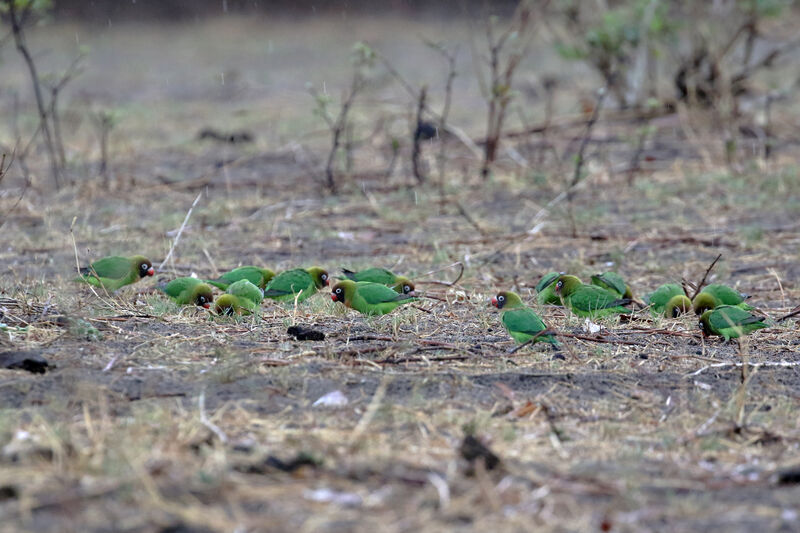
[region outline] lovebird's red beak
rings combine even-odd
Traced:
[[[337,297],[335,293],[331,293],[331,297],[332,301],[336,302],[337,301]]]
[[[211,308],[210,307],[210,303],[208,302],[207,302],[203,304],[203,307],[207,309]]]
[[[152,267],[150,267],[147,272],[148,277],[149,276],[153,276],[155,272],[154,268]]]
[[[326,279],[324,283],[325,286],[329,286],[330,284],[330,280],[328,279]]]
[[[495,307],[497,307],[497,299],[496,297],[492,297],[491,300],[491,305]]]

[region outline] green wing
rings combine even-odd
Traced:
[[[196,278],[188,277],[180,277],[158,287],[169,296],[173,298],[179,298],[184,291],[190,290],[202,282],[202,281]]]
[[[615,293],[619,296],[621,296],[625,294],[627,287],[623,278],[615,272],[606,272],[591,277],[592,284]]]
[[[678,284],[672,283],[662,285],[653,292],[645,297],[645,302],[650,305],[652,311],[658,314],[662,313],[669,300],[675,296],[684,295],[684,289]]]
[[[393,302],[402,302],[407,300],[415,299],[405,294],[400,294],[394,291],[393,289],[382,284],[371,282],[359,282],[356,289],[358,294],[367,304],[372,305]]]
[[[737,291],[725,285],[719,284],[710,284],[702,289],[702,292],[708,293],[712,295],[724,305],[738,305],[743,303],[745,299],[744,296]]]
[[[263,296],[278,300],[292,300],[297,293],[303,292],[302,300],[317,291],[313,280],[309,273],[303,269],[293,269],[282,273],[275,277],[267,285]]]
[[[709,317],[709,321],[712,331],[716,331],[721,332],[726,329],[737,328],[742,329],[744,333],[765,327],[767,327],[763,317],[760,317],[738,307],[725,305],[716,308]]]
[[[547,328],[542,319],[532,310],[528,308],[520,308],[503,312],[502,323],[511,336],[518,342],[524,342]],[[548,342],[553,344],[557,343],[554,336],[548,334],[537,338],[536,342]]]
[[[392,284],[395,282],[397,276],[389,270],[382,268],[375,267],[355,272],[343,268],[344,275],[349,279],[359,282],[371,282],[385,285]]]
[[[542,277],[537,284],[535,289],[537,293],[542,293],[546,288],[551,287],[556,280],[560,277],[560,272],[549,272]]]
[[[246,280],[258,287],[263,288],[274,275],[271,271],[254,266],[242,266],[234,269],[220,276],[217,281],[226,285],[234,283],[241,280]]]
[[[384,285],[370,282],[358,282],[353,296],[350,302],[351,307],[364,314],[371,315],[381,315],[389,313],[398,307],[416,300],[416,297],[396,292],[392,289]]]
[[[589,285],[583,285],[574,292],[569,298],[569,305],[576,314],[588,316],[593,315],[598,316],[621,313],[629,313],[630,309],[623,307],[630,300],[619,298],[615,295],[597,286]]]
[[[226,291],[229,294],[237,296],[240,299],[245,299],[255,304],[260,304],[263,299],[262,291],[253,283],[246,279],[242,279],[231,284]]]
[[[133,268],[131,262],[128,258],[119,256],[110,256],[94,262],[88,267],[81,269],[81,274],[86,275],[96,275],[103,278],[114,279],[121,279],[131,274]]]

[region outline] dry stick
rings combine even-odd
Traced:
[[[755,368],[764,367],[793,367],[800,366],[800,361],[787,361],[752,363],[748,361],[747,366]],[[744,364],[741,362],[724,362],[722,363],[718,363],[705,366],[695,371],[685,375],[685,377],[694,377],[710,369],[715,368],[736,367],[740,367]]]
[[[608,92],[606,87],[602,87],[597,93],[595,106],[592,114],[586,125],[585,131],[581,141],[577,155],[572,179],[567,190],[569,191],[574,188],[582,179],[582,172],[585,161],[585,152],[589,142],[593,128],[597,121],[605,98]],[[573,192],[567,192],[568,211],[572,232],[572,238],[577,238],[577,229],[573,209]]]
[[[699,284],[695,288],[694,292],[690,298],[692,301],[697,296],[706,283],[708,275],[722,256],[721,252],[707,268]]]
[[[481,150],[471,138],[462,130],[450,124],[446,124],[446,131],[454,136],[477,158],[481,158]],[[417,91],[400,74],[384,56],[376,51],[376,57],[384,66],[392,77],[415,99],[417,98]],[[441,124],[445,124],[442,115],[433,110],[426,104],[425,111],[435,118],[439,120]]]
[[[332,194],[336,192],[335,172],[333,168],[336,154],[339,148],[341,135],[347,124],[347,117],[357,94],[363,87],[366,83],[355,73],[352,84],[348,95],[343,102],[338,116],[336,120],[332,125],[332,144],[325,168],[326,184],[329,190]]]
[[[215,434],[223,444],[227,444],[228,438],[226,435],[218,426],[211,422],[207,416],[205,408],[205,391],[202,391],[198,399],[198,405],[200,413],[200,422]]]
[[[202,192],[199,193],[189,209],[183,221],[169,250],[167,255],[164,259],[159,266],[159,270],[163,269],[164,265],[168,262],[172,255],[174,250],[177,245],[180,238],[186,226],[194,208],[197,204],[202,196]]]
[[[52,121],[54,138],[59,162],[62,168],[66,168],[66,159],[62,135],[61,134],[61,126],[58,111],[58,99],[61,92],[74,77],[80,74],[80,64],[87,55],[80,52],[66,70],[60,79],[54,85],[50,86],[51,97],[50,104],[50,116]]]
[[[421,145],[422,140],[421,130],[423,121],[422,117],[425,106],[427,94],[427,86],[423,86],[419,92],[416,120],[416,126],[413,135],[413,144],[411,157],[413,174],[419,184],[421,184],[425,181],[425,177],[422,172],[420,167]]]
[[[422,281],[421,283],[442,285],[447,286],[454,286],[459,282],[463,275],[465,269],[464,264],[460,261],[458,261],[442,268],[430,271],[414,278],[415,281],[417,281],[421,278],[429,276],[436,273],[451,269],[456,266],[460,268],[459,273],[455,280],[451,282],[435,281]]]
[[[447,131],[447,119],[449,115],[452,99],[453,86],[454,80],[457,74],[456,67],[456,62],[458,51],[458,47],[456,47],[453,53],[449,53],[442,45],[428,41],[424,41],[427,45],[440,53],[448,61],[448,73],[445,86],[445,94],[443,106],[439,122],[439,132]],[[444,142],[440,142],[440,148],[437,157],[437,161],[439,184],[440,201],[444,203],[444,191],[446,156],[446,146]]]
[[[530,2],[522,0],[518,5],[507,29],[495,40],[491,18],[486,21],[486,36],[489,49],[489,66],[490,86],[487,87],[481,78],[482,93],[488,104],[487,129],[481,175],[484,179],[488,176],[490,168],[496,158],[508,106],[511,100],[511,88],[515,70],[527,52],[533,30]],[[501,65],[500,59],[506,45],[514,37],[519,37],[523,42],[510,52],[506,58],[505,65]],[[478,48],[473,42],[472,49],[474,54]],[[476,59],[476,67],[480,70],[478,64]]]
[[[469,213],[464,207],[458,200],[454,200],[453,202],[457,209],[459,213],[468,223],[476,229],[481,236],[487,236],[487,233]]]
[[[32,82],[42,130],[44,138],[54,184],[57,190],[60,188],[60,169],[58,164],[50,126],[47,120],[48,114],[41,88],[41,82],[34,61],[25,41],[25,37],[22,25],[22,21],[32,8],[33,3],[28,4],[24,9],[21,18],[17,12],[17,1],[6,2],[15,43],[17,49],[22,56],[28,68]]]
[[[788,319],[798,315],[800,315],[800,306],[798,306],[795,308],[789,313],[777,319],[776,322],[781,322]]]
[[[511,350],[507,352],[508,355],[512,355],[523,348],[537,341],[541,336],[546,335],[553,335],[557,333],[549,329],[544,329],[536,334],[530,339],[517,346]]]

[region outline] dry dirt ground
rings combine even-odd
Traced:
[[[789,144],[768,161],[747,157],[731,167],[722,164],[720,139],[700,141],[704,116],[659,119],[641,173],[621,172],[635,148],[635,125],[601,120],[585,183],[573,200],[577,235],[573,237],[565,202],[553,201],[564,189],[580,127],[553,132],[562,163],[520,142],[514,144],[533,164],[525,169],[505,155],[491,180],[480,181],[470,151],[447,139],[448,170],[442,184],[416,185],[404,161],[387,177],[390,126],[372,129],[380,111],[406,135],[409,104],[401,89],[377,88],[357,110],[367,139],[354,153],[354,177],[342,177],[342,194],[328,197],[317,179],[327,140],[302,85],[307,81],[346,84],[348,48],[355,38],[371,38],[407,69],[410,54],[422,54],[408,36],[431,31],[456,40],[458,25],[415,23],[400,31],[383,20],[256,25],[242,21],[174,27],[58,28],[40,38],[43,60],[57,62],[72,34],[94,50],[66,108],[119,106],[125,116],[112,134],[113,193],[97,186],[96,141],[76,110],[69,150],[74,185],[53,193],[42,171],[21,202],[16,176],[4,183],[0,240],[2,351],[28,350],[49,362],[46,373],[0,369],[0,531],[517,531],[795,531],[799,528],[800,341],[793,319],[754,334],[740,345],[700,337],[695,316],[664,320],[639,311],[631,321],[603,320],[599,334],[584,331],[584,322],[556,307],[536,308],[555,331],[570,334],[559,352],[538,345],[515,352],[488,300],[498,289],[514,289],[532,303],[537,278],[552,269],[584,276],[614,268],[626,277],[639,297],[667,280],[697,282],[716,255],[723,255],[710,277],[752,294],[751,302],[774,318],[798,304],[800,181]],[[198,309],[178,308],[151,290],[156,281],[193,273],[208,277],[240,264],[262,264],[277,269],[318,264],[337,274],[340,267],[385,266],[411,275],[430,298],[379,319],[346,312],[323,293],[296,307],[265,304],[258,317],[218,318]],[[170,260],[155,277],[110,295],[73,283],[76,262],[116,253],[144,253],[160,264],[198,193],[199,199]],[[229,146],[195,140],[196,132],[208,125],[229,130],[246,128],[257,136],[254,144]],[[479,101],[464,80],[453,119],[479,138]],[[4,49],[4,85],[26,87],[16,59]],[[296,323],[324,331],[324,341],[295,341],[285,330]],[[500,459],[474,459],[467,435],[473,435]],[[316,401],[335,391],[347,403],[326,407]],[[425,282],[454,280],[455,262],[466,268],[455,287]],[[233,89],[214,77],[225,70],[236,73]],[[442,81],[434,55],[424,77]],[[331,46],[310,48],[303,36],[314,35]],[[440,142],[424,146],[431,167]],[[564,114],[579,106],[564,96]],[[5,92],[4,115],[13,108]]]

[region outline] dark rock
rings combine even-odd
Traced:
[[[486,470],[492,470],[498,466],[500,462],[500,458],[496,455],[485,445],[473,435],[467,435],[462,442],[460,448],[460,452],[463,458],[472,464],[479,459],[483,460]]]
[[[295,325],[297,326],[292,326],[287,329],[287,333],[292,336],[301,341],[305,341],[309,340],[314,341],[320,341],[325,339],[325,335],[324,332],[308,327]]]
[[[38,353],[30,351],[8,351],[0,353],[0,368],[28,370],[28,372],[41,374],[45,373],[49,366],[48,361]]]

